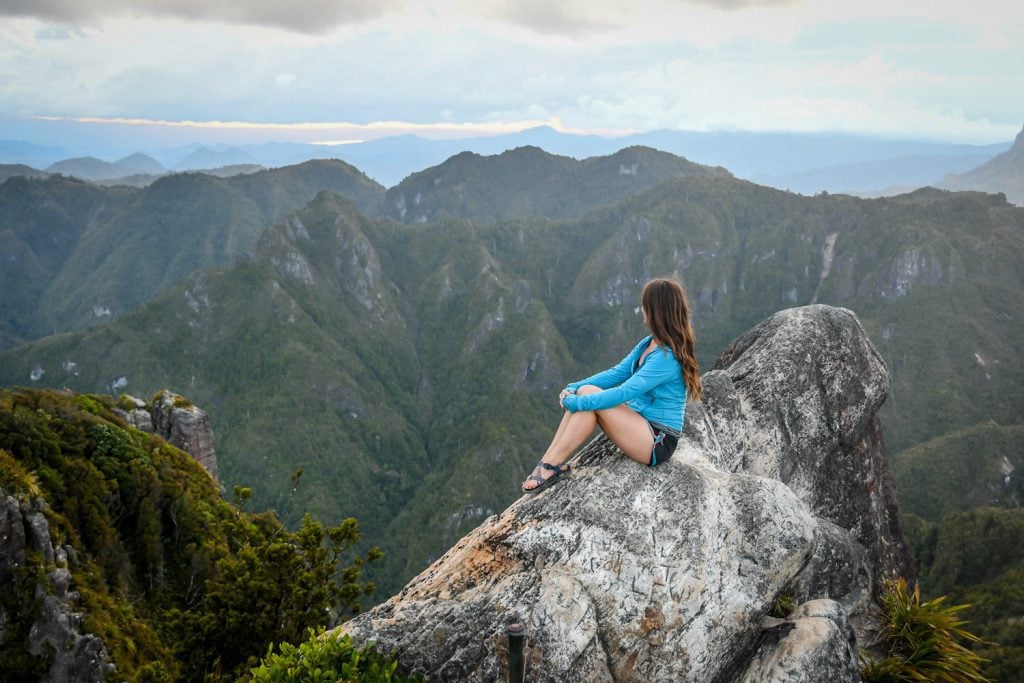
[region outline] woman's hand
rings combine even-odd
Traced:
[[[565,408],[564,403],[564,398],[569,395],[576,393],[566,388],[561,391],[559,395],[559,404],[563,409]]]

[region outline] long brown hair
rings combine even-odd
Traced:
[[[647,316],[647,324],[655,340],[663,346],[670,348],[682,368],[682,376],[687,389],[688,399],[697,400],[701,397],[702,391],[698,362],[695,356],[695,337],[690,321],[689,306],[685,292],[679,280],[659,278],[649,281],[644,287],[641,299],[641,304]]]

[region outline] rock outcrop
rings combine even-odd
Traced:
[[[78,599],[78,593],[70,589],[71,579],[68,563],[75,553],[71,546],[54,548],[46,515],[48,507],[43,499],[14,498],[0,489],[0,593],[14,598],[13,584],[30,576],[35,576],[34,599],[25,613],[15,609],[7,602],[0,603],[0,644],[4,644],[23,623],[31,623],[28,635],[28,654],[46,658],[49,664],[45,679],[51,681],[106,681],[115,670],[104,644],[100,638],[82,631],[80,614],[74,611],[74,604]]]
[[[831,683],[853,683],[860,681],[856,640],[853,629],[848,625],[846,614],[842,606],[831,600],[822,599],[805,602],[785,619],[766,618],[762,623],[766,633],[761,645],[753,654],[746,670],[740,680],[744,683],[819,681]]]
[[[572,477],[537,495],[525,496],[469,534],[389,601],[341,626],[358,641],[375,640],[382,649],[397,651],[402,668],[443,680],[504,680],[508,673],[506,625],[516,621],[525,625],[528,681],[858,681],[857,654],[882,578],[912,572],[876,412],[889,386],[885,368],[852,312],[820,305],[782,311],[736,340],[704,377],[706,401],[688,406],[685,435],[673,460],[652,470],[626,459],[608,440],[599,437],[576,457]],[[773,604],[785,595],[801,603],[785,620],[767,617]]]
[[[137,398],[125,395],[122,399],[135,406],[115,409],[117,413],[131,425],[142,431],[159,435],[172,445],[191,454],[215,480],[219,481],[218,467],[214,445],[213,433],[207,413],[177,394],[164,390],[155,396],[151,405]]]

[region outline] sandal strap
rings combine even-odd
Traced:
[[[547,480],[536,470],[533,471],[535,472],[528,476],[527,479],[528,480],[534,481],[540,484],[544,484]]]
[[[557,465],[553,465],[549,463],[541,461],[539,464],[541,466],[545,469],[555,472],[561,473],[566,471],[570,468],[567,463],[561,463]]]

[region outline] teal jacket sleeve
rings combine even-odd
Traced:
[[[620,385],[586,396],[575,394],[568,395],[563,400],[563,406],[570,412],[598,410],[617,406],[649,391],[656,386],[672,379],[679,373],[678,364],[674,362],[671,352],[660,346],[646,360],[639,370]]]
[[[620,385],[630,377],[634,361],[650,341],[651,337],[649,336],[644,339],[625,357],[613,367],[579,381],[570,383],[565,387],[574,393],[583,385],[592,385],[607,389]]]

